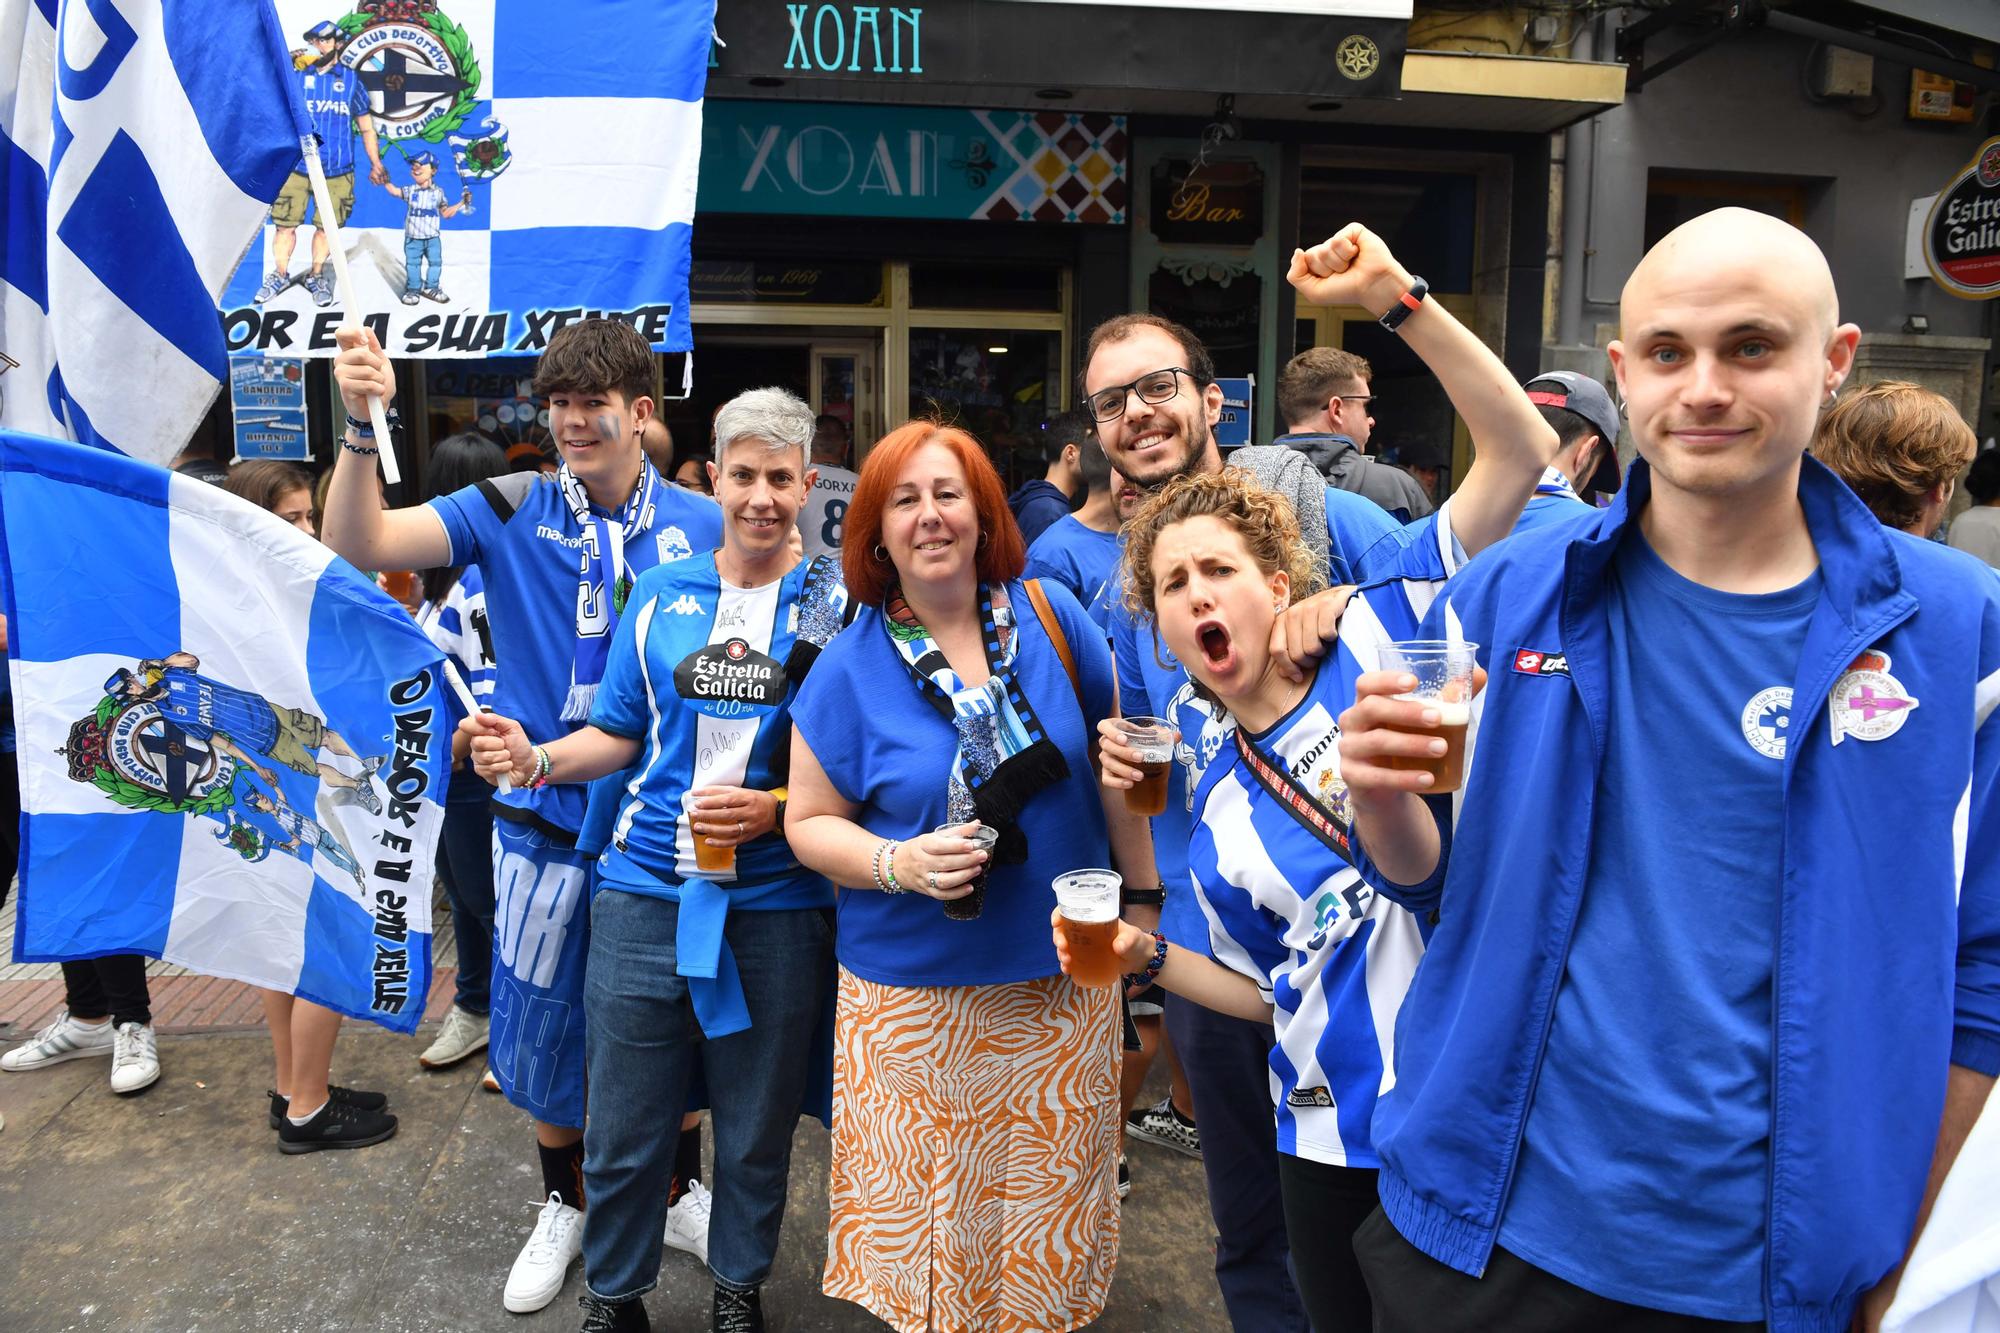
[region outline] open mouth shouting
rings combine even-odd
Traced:
[[[1196,640],[1199,646],[1204,667],[1211,674],[1218,676],[1227,675],[1239,661],[1229,630],[1218,620],[1211,618],[1199,622],[1196,627]]]

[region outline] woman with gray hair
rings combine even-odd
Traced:
[[[641,573],[622,613],[587,727],[537,745],[510,718],[482,718],[471,751],[481,776],[527,785],[595,781],[578,849],[599,852],[584,1000],[590,1109],[585,1139],[586,1330],[648,1330],[642,1295],[656,1283],[679,1127],[697,1073],[708,1091],[716,1163],[706,1253],[714,1280],[712,1328],[733,1333],[763,1329],[758,1289],[772,1267],[784,1208],[793,1128],[810,1093],[807,1069],[832,984],[832,886],[797,862],[781,831],[794,694],[813,658],[846,620],[847,595],[833,561],[801,562],[791,537],[813,477],[806,452],[815,419],[804,403],[780,388],[745,392],[717,413],[711,478],[724,515],[722,547]]]

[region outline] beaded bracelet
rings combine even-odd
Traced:
[[[1155,947],[1152,957],[1144,969],[1128,978],[1134,985],[1150,985],[1155,981],[1164,965],[1168,948],[1167,941],[1161,932],[1156,930],[1151,933],[1155,941]]]
[[[894,856],[900,845],[900,841],[889,841],[884,859],[884,875],[887,891],[896,894],[904,893],[909,890],[898,882],[893,867]]]
[[[547,784],[552,766],[552,761],[546,748],[540,745],[535,745],[530,747],[535,759],[535,770],[526,785],[527,789],[534,790]]]
[[[875,886],[879,891],[888,892],[887,887],[882,878],[881,869],[882,853],[888,845],[887,839],[878,842],[871,855],[871,875]]]
[[[338,441],[342,449],[350,453],[365,456],[378,456],[380,451],[378,447],[361,447],[349,442],[344,433]],[[373,439],[372,432],[365,434],[357,433],[360,438]]]

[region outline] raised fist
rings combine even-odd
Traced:
[[[1304,301],[1321,306],[1361,306],[1377,317],[1394,305],[1414,282],[1411,274],[1397,262],[1384,241],[1360,223],[1350,223],[1326,241],[1309,249],[1294,251],[1287,277]]]

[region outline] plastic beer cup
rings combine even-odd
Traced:
[[[1150,817],[1163,814],[1166,808],[1168,793],[1168,770],[1171,764],[1176,736],[1174,728],[1163,718],[1139,716],[1120,719],[1117,724],[1121,741],[1138,754],[1139,767],[1144,775],[1138,783],[1125,791],[1126,808],[1132,813]]]
[[[1437,757],[1385,758],[1386,768],[1429,771],[1435,780],[1428,793],[1452,793],[1462,786],[1466,736],[1472,699],[1477,644],[1463,641],[1405,641],[1386,644],[1381,649],[1381,668],[1405,672],[1417,678],[1417,688],[1398,698],[1421,702],[1434,708],[1440,716],[1436,727],[1425,729],[1423,734],[1441,736],[1447,743],[1446,754]]]
[[[1071,956],[1070,976],[1076,984],[1088,987],[1107,987],[1116,984],[1125,970],[1113,947],[1120,916],[1121,876],[1108,869],[1081,869],[1062,874],[1052,881],[1060,913],[1059,926],[1068,944]]]
[[[971,892],[960,898],[944,901],[942,905],[946,918],[954,920],[975,920],[982,914],[988,881],[989,861],[969,883]],[[960,834],[959,830],[967,821],[957,821],[938,826],[933,832],[947,836],[961,836],[972,842],[975,848],[990,853],[998,838],[998,830],[983,824],[975,824],[970,832]]]

